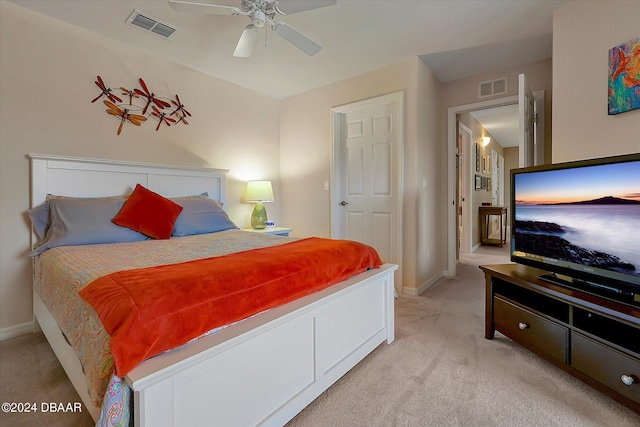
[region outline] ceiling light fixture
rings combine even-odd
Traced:
[[[259,28],[262,28],[265,24],[266,17],[264,12],[260,10],[256,10],[251,13],[251,17],[253,25]]]

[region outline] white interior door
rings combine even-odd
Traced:
[[[492,205],[504,206],[504,157],[499,153],[492,149],[491,154],[491,189]]]
[[[332,198],[332,237],[358,241],[373,246],[378,252],[383,261],[400,264],[401,260],[402,227],[401,216],[401,147],[402,129],[401,108],[403,104],[401,94],[393,94],[332,109],[334,116],[334,125],[339,129],[334,129],[334,182]]]
[[[346,114],[347,134],[345,145],[345,160],[342,170],[342,201],[341,238],[360,241],[375,247],[383,260],[390,261],[395,260],[395,236],[393,232],[393,222],[396,216],[394,182],[397,176],[397,172],[394,167],[393,151],[394,105],[378,105]]]
[[[527,80],[525,74],[519,74],[519,90],[518,94],[519,114],[519,167],[533,166],[535,161],[535,147],[534,140],[535,118],[534,98],[533,93],[527,84]]]
[[[534,106],[535,128],[534,134],[535,144],[535,154],[534,165],[542,165],[545,163],[544,152],[544,107],[545,97],[544,90],[534,91]]]
[[[498,194],[496,190],[497,188],[499,174],[498,167],[499,169],[498,162],[498,153],[492,149],[491,152],[491,188],[490,186],[491,201],[492,205],[499,205],[498,198]]]
[[[459,121],[458,126],[458,159],[457,163],[458,173],[458,213],[459,251],[465,253],[471,252],[472,232],[473,229],[471,221],[472,215],[471,211],[472,203],[471,192],[474,184],[473,163],[475,154],[472,150],[472,145],[473,138],[471,130]]]
[[[497,169],[496,189],[495,191],[497,195],[497,202],[499,206],[505,206],[505,190],[504,192],[505,184],[504,184],[506,177],[505,175],[504,158],[502,155],[498,154]]]

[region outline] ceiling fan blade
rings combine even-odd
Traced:
[[[314,55],[322,49],[320,45],[289,25],[283,22],[274,22],[272,26],[273,31],[305,53],[310,56]]]
[[[248,24],[245,28],[238,43],[234,52],[233,56],[238,57],[250,57],[253,49],[257,42],[259,35],[259,28],[252,24]]]
[[[309,10],[330,6],[336,5],[338,1],[334,0],[278,0],[277,6],[279,10],[286,14],[292,14]]]
[[[240,9],[235,7],[211,4],[205,0],[196,1],[184,0],[169,0],[169,4],[172,9],[182,12],[199,13],[222,15],[228,15],[232,16],[241,14],[245,15],[247,14]]]

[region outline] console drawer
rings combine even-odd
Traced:
[[[567,356],[569,329],[511,303],[496,296],[494,300],[494,324],[496,329],[516,342],[526,347],[539,350],[547,355],[564,363],[568,363]]]
[[[580,334],[573,332],[572,337],[572,348],[571,366],[635,402],[640,403],[640,361]],[[623,375],[631,376],[634,380],[633,384],[627,386],[622,380]]]

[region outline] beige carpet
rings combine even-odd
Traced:
[[[74,404],[81,401],[56,358],[51,348],[42,334],[33,334],[0,342],[0,402],[19,403],[36,403],[37,412],[25,413],[10,413],[0,412],[0,426],[5,427],[37,426],[56,427],[84,427],[94,425],[90,415],[83,406],[82,412],[76,413],[49,412],[51,402],[64,404],[65,409],[68,403]]]
[[[419,297],[400,296],[396,304],[396,341],[390,345],[383,344],[290,422],[290,426],[579,426],[640,426],[640,416],[627,409],[500,335],[491,341],[484,339],[484,283],[482,274],[476,265],[507,262],[506,249],[483,247],[474,254],[463,256],[456,279],[443,279]],[[75,402],[79,400],[42,335],[32,335],[0,342],[0,402]],[[0,426],[91,426],[92,422],[86,411],[79,414],[0,414]]]
[[[492,341],[484,339],[484,279],[477,265],[509,262],[504,248],[482,247],[473,255],[462,255],[457,278],[442,280],[418,297],[401,296],[396,306],[396,341],[390,345],[384,344],[290,422],[290,426],[592,426],[640,426],[640,416],[632,412],[499,334]]]

